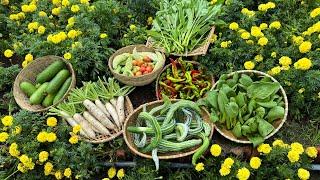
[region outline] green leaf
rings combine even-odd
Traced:
[[[265,108],[261,107],[259,107],[254,111],[256,112],[256,116],[261,117],[259,118],[263,118],[265,116],[266,112]]]
[[[245,94],[247,93],[239,92],[237,96],[235,97],[236,99],[236,101],[239,106],[239,107],[243,107],[246,103]]]
[[[210,114],[210,120],[214,123],[219,121],[219,118],[217,114],[213,108]]]
[[[208,92],[207,97],[208,98],[206,98],[208,102],[211,106],[212,107],[216,110],[218,110],[218,94],[217,90],[213,90],[213,91]]]
[[[235,136],[238,138],[242,137],[241,126],[240,122],[237,122],[235,126],[232,130],[232,132],[234,135]]]
[[[248,97],[250,98],[259,99],[263,99],[267,98],[273,94],[275,94],[280,88],[280,84],[276,82],[253,82],[247,89]]]
[[[259,126],[258,127],[259,134],[263,137],[265,137],[271,133],[274,129],[274,127],[268,122],[262,119],[258,119]]]
[[[268,113],[266,117],[270,123],[271,122],[272,122],[277,119],[283,118],[285,113],[285,109],[281,106],[276,106],[272,108]]]
[[[267,108],[271,108],[277,106],[277,103],[273,101],[268,101],[270,102],[257,102],[257,104],[263,107]]]
[[[250,76],[249,76],[245,74],[241,74],[241,78],[239,80],[240,84],[244,86],[245,87],[249,87],[253,82],[253,81]]]
[[[248,138],[250,142],[252,142],[254,147],[256,147],[264,142],[264,138],[258,134],[254,134],[254,135],[247,136],[247,138]]]

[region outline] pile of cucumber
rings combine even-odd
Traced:
[[[41,105],[45,107],[49,107],[57,102],[64,96],[71,84],[72,80],[71,75],[64,62],[59,59],[51,64],[45,69],[37,75],[36,80],[36,86],[30,82],[24,81],[20,83],[20,89],[28,96],[31,105]]]

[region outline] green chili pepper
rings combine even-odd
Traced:
[[[167,75],[166,78],[172,82],[175,83],[181,82],[185,81],[185,79],[177,78],[175,78],[169,75]]]

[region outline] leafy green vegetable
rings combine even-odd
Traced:
[[[284,117],[285,109],[283,107],[279,106],[276,106],[272,108],[268,113],[266,117],[270,123],[271,122],[272,122],[277,119],[282,118]]]
[[[274,129],[274,127],[268,122],[260,118],[258,120],[259,125],[258,128],[259,134],[263,137],[265,137],[271,133]]]
[[[240,79],[239,80],[240,84],[246,87],[250,86],[253,82],[253,81],[250,76],[246,75],[247,74],[242,74]]]
[[[241,126],[240,122],[237,122],[237,123],[233,129],[232,132],[237,138],[242,137]]]
[[[272,82],[263,82],[259,81],[261,82],[254,82],[249,86],[247,90],[248,96],[250,98],[259,99],[263,99],[267,98],[278,91],[280,88],[280,84],[278,83]]]

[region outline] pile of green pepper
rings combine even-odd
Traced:
[[[159,84],[159,88],[157,94],[158,97],[162,98],[162,95],[166,95],[173,99],[178,99],[197,100],[204,96],[210,89],[212,85],[210,76],[209,76],[201,69],[196,68],[195,65],[190,62],[183,61],[181,58],[175,60],[171,59],[171,68],[167,68],[165,72],[160,75]]]

